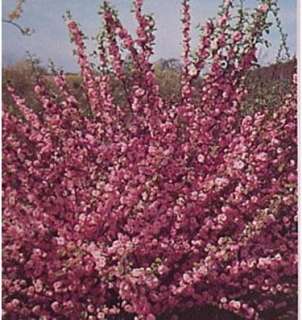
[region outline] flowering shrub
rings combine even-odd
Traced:
[[[206,21],[195,57],[190,54],[190,17],[188,0],[183,0],[183,69],[181,79],[181,99],[175,106],[161,98],[150,59],[152,53],[154,22],[152,18],[142,13],[142,0],[134,0],[134,9],[138,24],[137,37],[133,38],[122,25],[114,10],[105,2],[101,12],[104,19],[104,30],[99,39],[100,72],[93,69],[85,52],[83,36],[76,22],[69,17],[67,24],[76,47],[89,113],[83,111],[69,89],[62,72],[53,76],[59,92],[54,93],[39,78],[34,89],[37,100],[43,108],[43,112],[34,112],[11,85],[7,86],[13,104],[4,106],[3,119],[3,306],[6,319],[114,319],[131,315],[139,319],[154,320],[160,315],[173,316],[174,310],[207,305],[230,311],[247,319],[263,319],[268,313],[285,314],[295,299],[297,288],[296,119],[296,80],[271,118],[266,110],[240,119],[239,110],[245,98],[244,76],[256,61],[256,48],[263,40],[262,34],[269,27],[267,16],[274,3],[265,1],[250,15],[237,15],[231,1],[224,1],[217,19]],[[127,98],[124,104],[115,104],[109,79],[113,73],[120,82]],[[121,48],[129,50],[132,66],[130,79],[125,80],[125,65]],[[195,87],[194,82],[203,69],[203,87]]]

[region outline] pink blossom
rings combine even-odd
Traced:
[[[262,4],[258,7],[259,9],[262,13],[266,13],[269,9],[269,8],[268,4],[264,3]]]
[[[156,317],[152,314],[148,314],[146,318],[146,320],[156,320]]]
[[[200,154],[198,156],[198,162],[202,163],[206,160],[205,159],[204,155]]]
[[[236,31],[233,35],[233,40],[236,42],[240,41],[242,38],[242,33],[240,31]]]
[[[256,160],[265,162],[266,160],[267,162],[268,157],[267,153],[263,152],[260,153],[256,155]]]

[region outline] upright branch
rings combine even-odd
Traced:
[[[95,115],[95,116],[99,116],[101,108],[101,102],[99,98],[98,82],[95,76],[95,74],[88,59],[85,49],[83,34],[80,30],[77,24],[74,20],[68,19],[67,24],[72,40],[75,44],[76,48],[76,53],[78,57],[78,62],[80,66],[86,92],[89,102],[91,108]]]
[[[182,28],[183,40],[183,51],[182,55],[183,59],[183,66],[182,77],[181,84],[182,82],[181,91],[181,96],[183,101],[187,101],[192,95],[192,87],[190,86],[189,79],[189,71],[193,72],[188,68],[191,66],[190,53],[190,42],[191,38],[190,33],[190,27],[191,25],[190,20],[191,18],[190,13],[190,9],[189,0],[183,0],[182,5],[182,22],[183,30]]]

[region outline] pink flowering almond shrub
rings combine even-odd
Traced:
[[[152,64],[154,20],[142,13],[142,0],[134,0],[134,11],[138,24],[135,37],[129,34],[112,8],[105,2],[101,12],[105,27],[99,39],[100,71],[93,69],[85,50],[84,37],[75,21],[69,18],[67,24],[76,50],[89,112],[85,112],[68,87],[63,72],[53,76],[58,91],[54,94],[39,78],[33,90],[43,112],[35,112],[10,84],[7,89],[11,97],[11,105],[5,105],[3,113],[3,299],[4,319],[131,319],[155,320],[162,316],[177,319],[173,312],[197,306],[215,307],[238,315],[245,319],[275,319],[295,309],[297,288],[296,95],[296,79],[272,116],[265,110],[241,119],[239,111],[246,95],[244,76],[256,61],[256,50],[263,40],[262,34],[269,27],[267,16],[274,5],[273,1],[264,1],[249,15],[238,15],[233,1],[224,1],[217,19],[206,21],[195,56],[191,55],[189,0],[183,0],[183,66],[179,104],[174,105],[161,98]],[[121,84],[126,98],[125,103],[116,104],[112,94],[111,80],[112,73]],[[125,57],[121,50],[127,50],[131,64],[131,77],[126,77]],[[200,87],[194,84],[201,73],[203,81]]]

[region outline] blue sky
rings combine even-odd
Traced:
[[[73,47],[69,40],[67,29],[62,17],[66,10],[70,10],[73,16],[81,25],[82,29],[86,35],[92,36],[96,34],[100,26],[100,18],[97,13],[102,0],[27,0],[24,6],[24,12],[19,22],[22,26],[34,28],[35,32],[31,37],[22,36],[12,25],[3,24],[2,32],[3,46],[2,56],[4,65],[11,64],[25,57],[28,50],[40,58],[43,64],[47,65],[49,57],[53,60],[57,66],[63,67],[67,71],[74,71],[78,70],[75,57],[71,54]],[[161,58],[179,58],[181,53],[181,25],[180,20],[181,0],[144,0],[144,11],[154,14],[157,28],[154,60]],[[295,54],[296,44],[297,5],[296,0],[279,0],[280,14],[284,30],[288,33],[288,43],[292,55]],[[193,27],[209,18],[214,16],[222,0],[191,0],[191,9]],[[135,29],[136,23],[131,12],[132,0],[111,0],[112,5],[118,10],[122,22],[132,33]],[[272,42],[272,47],[261,55],[264,64],[270,63],[276,55],[280,35],[274,27],[268,38]],[[3,17],[14,7],[15,0],[2,0]],[[253,9],[259,2],[255,0],[245,0],[246,6]],[[193,28],[193,45],[195,44],[199,33]],[[88,48],[93,49],[93,43],[89,43]]]

